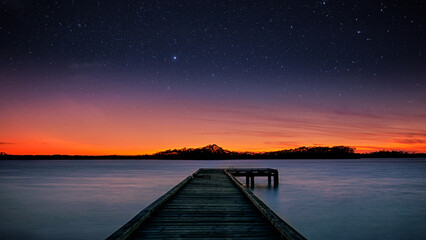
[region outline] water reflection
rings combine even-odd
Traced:
[[[218,161],[64,161],[0,161],[0,239],[103,239],[130,219],[141,210],[176,184],[201,167],[208,167],[277,168],[280,172],[280,184],[278,188],[268,186],[267,177],[256,177],[253,192],[269,205],[279,215],[310,239],[421,239],[426,233],[426,160],[388,160],[282,160]]]

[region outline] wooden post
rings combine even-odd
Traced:
[[[268,186],[272,185],[271,184],[271,173],[269,173],[268,176]]]
[[[246,179],[246,187],[249,187],[249,177],[247,174]]]
[[[279,184],[279,178],[278,171],[275,171],[274,174],[274,187],[277,187]]]
[[[254,187],[255,186],[254,179],[254,175],[252,175],[251,178],[251,187]]]

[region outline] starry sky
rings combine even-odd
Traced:
[[[312,1],[233,1],[209,0],[173,1],[164,0],[150,1],[59,1],[1,0],[0,8],[0,151],[12,154],[145,154],[171,148],[196,147],[214,143],[235,151],[266,151],[306,146],[326,146],[343,145],[355,147],[357,152],[370,152],[384,149],[426,153],[426,36],[425,21],[426,3],[422,1],[340,1],[334,0]]]

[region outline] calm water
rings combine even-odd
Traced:
[[[253,191],[277,213],[309,239],[423,239],[426,234],[426,159],[365,159],[361,160],[268,160],[226,161],[141,161],[124,160],[88,161],[83,160],[59,161],[0,161],[0,239],[104,239],[153,201],[200,167],[267,167],[278,168],[280,172],[280,186],[276,189],[267,187],[266,179],[256,178],[256,186]]]

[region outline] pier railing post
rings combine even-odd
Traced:
[[[279,176],[278,171],[274,171],[274,187],[277,187],[279,184]]]
[[[246,187],[249,187],[249,177],[247,174],[246,179]]]
[[[254,187],[255,185],[254,179],[254,175],[251,175],[251,187]]]
[[[272,185],[271,184],[271,173],[269,173],[268,176],[268,186]]]

